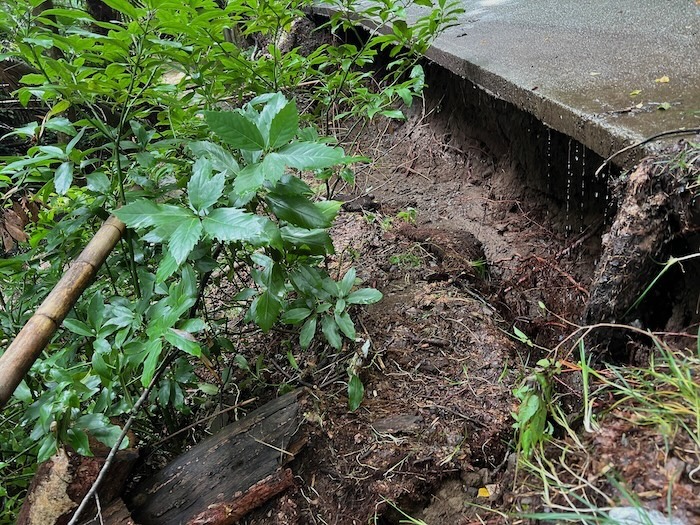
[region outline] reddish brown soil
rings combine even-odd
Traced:
[[[241,328],[239,312],[225,312],[224,320],[237,343],[235,353],[245,356],[255,374],[229,363],[234,372],[227,404],[258,396],[260,403],[291,387],[307,385],[313,400],[305,416],[306,446],[289,465],[295,473],[296,488],[248,516],[243,524],[395,524],[406,518],[398,509],[431,524],[503,523],[511,509],[542,510],[542,499],[531,479],[516,478],[512,413],[516,408],[512,389],[522,381],[525,367],[550,353],[515,341],[510,335],[515,326],[543,347],[552,348],[570,331],[565,320],[577,321],[585,307],[606,221],[602,213],[578,211],[572,223],[571,204],[541,190],[554,184],[548,178],[562,152],[543,157],[538,175],[518,161],[515,142],[509,147],[472,138],[480,134],[453,115],[429,110],[440,103],[436,101],[414,109],[406,123],[376,121],[358,135],[354,152],[376,160],[356,170],[357,186],[338,189],[339,198],[347,201],[332,231],[337,253],[330,267],[339,277],[352,264],[365,284],[382,290],[382,302],[355,313],[359,339],[370,343],[367,355],[362,355],[361,342],[336,352],[317,340],[307,352],[299,349],[294,331],[276,331],[264,337]],[[628,434],[614,417],[597,439],[586,442],[599,461],[613,461],[627,475],[624,465],[638,464],[642,458],[655,466],[638,486],[653,486],[659,471],[676,466],[652,461],[642,452],[654,437],[645,433]],[[358,411],[348,411],[347,368],[353,357],[361,362],[365,397]],[[557,378],[565,413],[575,413],[581,406],[580,373]],[[217,300],[226,301],[226,282],[215,280],[214,297],[207,303],[215,309]],[[613,443],[622,436],[633,441],[624,451],[616,451]],[[577,362],[566,347],[555,358]],[[588,464],[573,457],[571,463],[584,470]],[[694,488],[686,482],[683,494],[693,495]],[[291,366],[287,353],[292,353],[299,369]],[[551,313],[541,310],[540,300]]]
[[[483,506],[500,499],[507,488],[500,480],[513,463],[506,461],[513,448],[513,391],[523,364],[531,358],[510,336],[513,324],[541,339],[550,339],[561,330],[543,321],[537,300],[565,316],[576,316],[584,304],[593,266],[588,241],[557,232],[545,203],[534,205],[508,158],[492,158],[481,146],[471,143],[449,144],[440,132],[441,120],[416,112],[405,124],[379,122],[362,133],[358,152],[378,160],[358,170],[356,188],[342,190],[346,205],[333,230],[337,252],[336,267],[354,265],[363,281],[383,291],[384,301],[358,313],[359,337],[372,343],[362,372],[366,398],[354,414],[347,410],[347,363],[358,347],[331,355],[320,345],[307,354],[293,350],[305,383],[314,385],[315,409],[307,415],[308,444],[292,466],[297,476],[298,490],[250,517],[247,523],[331,523],[336,524],[397,523],[401,516],[391,504],[436,523],[468,523],[478,514],[491,521],[498,515],[465,506],[469,501]],[[280,384],[299,375],[279,355],[268,382]],[[490,497],[479,496],[479,490],[488,486]]]

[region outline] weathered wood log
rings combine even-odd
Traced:
[[[83,251],[67,270],[61,279],[6,350],[0,357],[0,407],[4,406],[62,322],[81,294],[93,280],[97,272],[125,231],[125,224],[112,215],[103,225]]]
[[[217,434],[206,439],[178,458],[152,477],[139,484],[132,492],[131,507],[136,521],[145,525],[177,524],[200,525],[225,525],[234,523],[261,504],[293,485],[293,477],[290,470],[281,468],[294,455],[289,451],[298,449],[304,438],[297,435],[302,418],[303,389],[287,394],[263,406],[239,421],[225,427]]]
[[[92,446],[95,457],[85,457],[68,450],[60,449],[56,455],[40,465],[32,481],[17,521],[17,525],[65,525],[94,482],[105,461],[109,449],[103,446]],[[118,452],[110,468],[110,483],[103,485],[98,492],[101,504],[106,506],[120,494],[130,472],[138,457],[138,453],[133,449],[127,449]],[[92,510],[93,516],[96,510]]]
[[[81,523],[81,525],[138,525],[132,518],[124,502],[121,498],[117,498],[105,508],[100,511],[98,516],[88,521]]]

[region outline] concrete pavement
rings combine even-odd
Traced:
[[[631,143],[659,132],[684,127],[700,127],[700,3],[693,0],[460,0],[465,11],[459,18],[458,24],[439,37],[427,56],[454,73],[469,80],[496,96],[533,114],[547,125],[574,138],[604,157]],[[620,158],[623,164],[631,164],[639,154]],[[659,146],[652,144],[645,149],[652,150]],[[412,8],[414,16],[422,8]]]

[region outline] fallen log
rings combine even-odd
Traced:
[[[81,523],[81,525],[138,525],[132,518],[125,504],[121,498],[117,498],[105,508],[98,511],[96,516],[92,519]]]
[[[93,280],[97,272],[125,231],[125,224],[112,215],[104,224],[69,268],[58,283],[0,357],[0,408],[4,406],[59,327],[70,310],[85,289]]]
[[[234,523],[270,499],[293,485],[293,474],[284,465],[304,443],[304,437],[297,435],[302,419],[304,390],[297,390],[272,401],[198,444],[150,478],[140,483],[131,493],[130,505],[135,520],[144,525],[186,524],[191,525],[226,525]]]
[[[94,482],[106,460],[109,449],[100,444],[93,443],[91,447],[96,455],[92,457],[82,456],[70,450],[61,449],[51,458],[40,465],[33,479],[17,520],[17,525],[66,525]],[[138,452],[133,449],[126,449],[118,452],[110,468],[110,483],[104,485],[98,493],[100,504],[106,507],[120,494],[130,472],[138,457]],[[111,525],[117,525],[124,522],[114,521]],[[94,506],[91,511],[93,516],[97,510]],[[103,520],[106,525],[111,523]]]

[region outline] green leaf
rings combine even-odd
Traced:
[[[334,348],[338,350],[342,348],[342,338],[338,329],[338,326],[335,321],[333,317],[323,316],[321,325],[322,331],[327,340],[331,345]]]
[[[196,357],[201,357],[202,353],[202,350],[200,346],[192,335],[185,331],[173,328],[168,329],[170,330],[165,331],[164,336],[167,342],[180,350]]]
[[[405,120],[406,118],[404,114],[401,110],[395,110],[384,110],[380,112],[381,115],[386,117],[389,118],[399,120]]]
[[[156,273],[156,283],[162,283],[167,279],[174,274],[174,272],[178,269],[179,265],[172,254],[169,251],[161,260]]]
[[[56,171],[54,177],[54,185],[56,192],[60,195],[65,195],[71,186],[73,179],[73,162],[67,161],[61,164]]]
[[[191,217],[181,222],[170,238],[168,242],[169,253],[171,254],[178,266],[185,261],[199,240],[201,236],[203,228],[201,221],[195,217]]]
[[[159,360],[162,349],[162,340],[158,338],[149,341],[146,345],[146,358],[144,364],[144,368],[141,379],[142,386],[147,387],[151,381],[159,364]]]
[[[265,142],[257,126],[239,112],[205,111],[205,118],[211,130],[226,143],[238,149],[252,151],[262,151],[265,147]]]
[[[331,226],[342,206],[342,202],[333,200],[328,200],[324,201],[314,202],[315,207],[320,211],[325,218],[327,224]]]
[[[347,311],[340,313],[336,310],[334,317],[336,323],[342,332],[346,337],[352,341],[354,341],[356,337],[356,333],[354,324]]]
[[[348,386],[348,403],[350,411],[355,411],[360,405],[363,399],[364,395],[364,386],[360,378],[356,375],[352,374],[349,381]]]
[[[275,149],[285,145],[296,135],[298,128],[298,112],[295,102],[291,101],[284,106],[273,118],[270,126],[269,137],[269,147]]]
[[[70,136],[74,136],[78,133],[72,122],[68,119],[64,117],[57,117],[51,119],[45,123],[44,127],[48,129],[56,132],[63,133]]]
[[[218,172],[224,173],[228,176],[237,173],[240,169],[238,164],[233,155],[217,144],[207,141],[196,141],[188,144],[188,148],[192,153],[198,157],[207,157],[211,162],[213,169]]]
[[[300,170],[312,170],[325,168],[333,166],[342,162],[345,158],[343,150],[338,147],[332,147],[322,143],[304,142],[296,142],[285,147],[277,152],[280,157],[287,166]]]
[[[269,331],[276,321],[281,310],[282,306],[278,298],[268,290],[266,290],[255,299],[251,305],[251,309],[255,323],[265,332]]]
[[[334,247],[331,238],[326,229],[307,229],[288,225],[279,229],[284,243],[292,245],[294,249],[289,250],[295,253],[302,253],[312,255],[329,255],[334,253]]]
[[[137,228],[151,226],[155,225],[154,217],[160,212],[160,208],[158,204],[148,199],[139,199],[114,211],[113,214],[131,228]]]
[[[95,332],[88,325],[76,319],[72,318],[68,318],[63,320],[63,326],[71,332],[81,336],[90,337],[95,337]]]
[[[67,430],[67,441],[69,445],[74,448],[77,453],[83,456],[93,457],[93,455],[90,449],[88,437],[86,433],[79,429],[73,428]]]
[[[356,272],[355,268],[350,268],[346,273],[343,278],[339,284],[339,291],[342,296],[347,296],[354,285],[356,280]]]
[[[307,308],[295,308],[284,312],[281,318],[283,322],[287,324],[296,325],[300,323],[304,320],[311,315],[312,311]]]
[[[211,395],[211,396],[215,395],[219,392],[219,388],[218,386],[213,384],[201,382],[197,384],[198,389],[202,392],[207,395]]]
[[[37,456],[37,463],[42,463],[48,460],[57,450],[58,443],[54,434],[50,433],[45,435],[41,442]]]
[[[365,305],[373,304],[381,300],[383,296],[383,294],[377,290],[372,288],[362,288],[350,294],[346,299],[348,304],[352,304]]]
[[[104,299],[101,293],[97,291],[93,296],[89,304],[88,311],[88,324],[97,330],[101,327],[104,316],[105,307],[104,303]]]
[[[116,11],[134,20],[138,18],[140,14],[141,10],[137,9],[127,0],[102,0],[102,2]]]
[[[189,181],[187,186],[190,203],[195,210],[200,213],[204,211],[215,204],[221,196],[224,188],[225,176],[221,173],[212,177],[212,167],[211,162],[207,159],[202,157],[197,160],[193,167],[193,174]]]
[[[245,167],[238,173],[234,181],[234,189],[235,193],[241,196],[257,192],[263,185],[265,180],[265,173],[261,163],[256,163]]]
[[[214,210],[202,220],[204,231],[211,237],[223,241],[245,241],[255,245],[273,244],[279,236],[279,231],[276,225],[267,218],[250,213],[237,208],[219,208]]]
[[[316,228],[326,228],[330,226],[323,214],[313,205],[315,204],[305,197],[293,195],[284,195],[277,193],[271,193],[265,198],[273,212],[279,219],[289,222],[293,225],[311,229]]]
[[[256,120],[258,128],[265,139],[268,147],[270,143],[270,128],[272,119],[289,103],[283,94],[278,92],[273,94],[271,93],[264,94],[253,99],[249,104],[253,106],[260,104],[265,104]]]
[[[314,338],[317,326],[317,319],[315,315],[306,321],[302,327],[299,340],[302,349],[307,349]]]
[[[102,171],[97,171],[86,175],[87,187],[89,190],[102,195],[107,195],[111,190],[111,184],[109,179]]]

